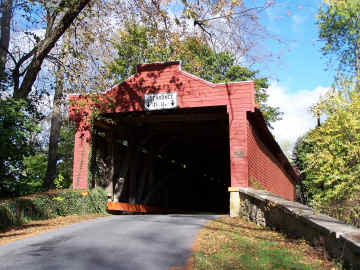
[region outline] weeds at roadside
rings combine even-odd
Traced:
[[[194,269],[199,270],[205,269],[210,270],[214,269],[219,270],[241,269],[260,270],[274,269],[291,270],[315,270],[326,269],[330,270],[341,269],[341,266],[332,261],[328,260],[321,249],[316,249],[310,246],[303,240],[296,240],[287,238],[283,234],[267,229],[262,228],[253,223],[245,221],[240,218],[223,217],[217,220],[210,222],[200,233],[197,239],[197,245],[198,249],[195,253],[194,258]]]

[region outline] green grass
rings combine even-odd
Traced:
[[[198,238],[197,243],[199,247],[194,256],[194,269],[198,270],[205,269],[209,270],[214,269],[220,270],[223,269],[240,269],[261,270],[274,269],[304,270],[337,269],[334,263],[323,257],[324,253],[320,249],[315,249],[307,245],[304,241],[287,239],[284,235],[276,232],[258,227],[254,224],[248,223],[239,219],[233,220],[227,217],[212,222],[202,230]]]

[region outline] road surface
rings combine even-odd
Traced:
[[[92,220],[75,224],[20,240],[0,246],[0,269],[8,270],[15,269],[37,270],[42,269],[70,269],[139,270],[166,270],[172,267],[185,265],[187,260],[191,255],[191,248],[194,238],[201,227],[217,216],[209,215],[119,215]]]

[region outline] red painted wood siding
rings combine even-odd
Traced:
[[[290,180],[290,178],[282,168],[278,161],[269,150],[258,137],[254,129],[249,122],[247,126],[248,132],[248,154],[249,176],[249,183],[251,187],[251,181],[255,181],[269,191],[290,200],[295,200],[295,186]],[[257,188],[254,184],[253,188]]]

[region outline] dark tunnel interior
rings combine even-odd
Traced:
[[[230,185],[229,125],[229,121],[226,106],[213,106],[182,109],[102,114],[94,123],[92,134],[92,147],[90,163],[91,186],[103,186],[107,191],[111,200],[116,201],[147,205],[176,210],[224,213],[229,210],[229,202],[227,189]]]

